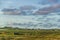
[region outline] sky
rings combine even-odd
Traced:
[[[57,0],[0,0],[0,9],[5,8],[12,8],[17,7],[17,8],[24,5],[36,5],[34,6],[42,5],[45,4],[43,5],[48,5],[49,4],[50,5],[55,4],[60,2],[59,0],[55,1]]]
[[[36,1],[38,0],[0,0],[0,8],[11,7],[18,7],[24,5],[34,5],[32,4],[36,5],[39,1],[40,0]]]
[[[59,7],[60,8],[60,0],[0,0],[0,26],[4,25],[4,26],[9,23],[11,24],[11,23],[22,23],[23,26],[22,26],[22,29],[24,26],[28,26],[29,23],[32,22],[33,25],[31,26],[32,29],[34,26],[36,26],[36,28],[51,28],[51,25],[53,26],[52,28],[59,28],[60,25],[59,24],[60,24],[60,22],[57,22],[58,20],[60,20],[59,16],[60,17],[60,15],[57,15],[58,14],[58,12],[60,13],[59,11],[60,11]],[[39,12],[43,14],[45,14],[45,13],[51,13],[49,15],[45,15],[45,17],[42,15],[37,16],[35,15],[35,16],[17,16],[17,15],[13,15],[13,16],[12,15],[7,16],[7,15],[1,15],[2,14],[4,13],[1,10],[5,8],[16,8],[19,9],[21,6],[28,6],[28,5],[32,5],[38,8],[38,9],[40,9],[40,10],[37,10]],[[42,23],[42,25],[39,24],[39,23]],[[23,24],[26,23],[26,25]],[[47,27],[44,27],[44,26],[47,26]],[[56,11],[58,9],[58,11]],[[47,24],[45,25],[45,23]],[[40,25],[41,27],[39,27]],[[53,10],[51,11],[51,10]],[[50,24],[52,24],[50,25]],[[36,23],[36,24],[35,23]],[[31,24],[30,25],[31,25]],[[37,24],[38,24],[38,25]],[[37,26],[36,25],[37,25]],[[49,27],[48,27],[49,26]],[[30,28],[30,27],[29,28]]]
[[[18,8],[22,6],[29,5],[31,5],[42,8],[44,7],[51,6],[55,4],[60,4],[60,0],[0,0],[0,10],[2,10],[4,8]]]

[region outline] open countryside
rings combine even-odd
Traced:
[[[60,29],[25,29],[13,28],[5,27],[7,28],[1,28],[0,33],[0,40],[60,40]]]

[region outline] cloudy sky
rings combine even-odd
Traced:
[[[40,1],[38,0],[0,0],[0,8],[11,7],[18,7],[24,5],[38,5],[36,4]]]
[[[33,28],[34,26],[36,26],[36,28],[50,28],[51,26],[52,28],[59,28],[60,27],[59,23],[60,24],[60,18],[59,17],[60,17],[60,15],[57,15],[57,12],[60,12],[60,9],[59,8],[60,8],[60,0],[0,0],[0,14],[2,14],[2,11],[1,10],[5,8],[18,8],[19,9],[19,7],[21,7],[21,6],[32,5],[38,8],[38,9],[40,9],[40,10],[37,10],[37,12],[41,13],[41,14],[45,14],[45,13],[51,13],[51,14],[45,16],[43,16],[44,15],[36,16],[36,15],[35,16],[15,16],[15,15],[12,16],[12,15],[7,16],[7,15],[0,15],[0,26],[3,26],[4,25],[5,26],[7,24],[8,25],[8,23],[12,25],[12,23],[20,23],[20,26],[24,27],[24,26],[28,26],[28,24],[30,24],[30,27],[29,28],[32,27]],[[31,26],[31,24],[34,24]],[[57,11],[57,9],[59,10]],[[26,23],[24,24],[24,23]],[[21,24],[23,24],[21,25]],[[47,26],[45,27],[45,26]],[[41,8],[41,9],[40,9]],[[46,24],[45,23],[46,23]],[[40,25],[41,24],[41,25]],[[22,26],[23,25],[23,26]],[[53,26],[53,27],[52,27]]]
[[[9,8],[18,7],[24,5],[33,5],[37,6],[40,5],[44,5],[42,4],[46,5],[59,4],[60,2],[60,0],[0,0],[0,10],[1,8],[5,8],[9,7],[7,8],[11,7]]]
[[[53,6],[54,7],[60,4],[60,0],[0,0],[0,10],[2,10],[4,8],[18,8],[22,6],[28,5],[32,5],[38,8],[41,8]]]

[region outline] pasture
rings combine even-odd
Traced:
[[[4,29],[0,30],[0,40],[60,40],[60,29],[49,29],[51,30],[47,29]]]

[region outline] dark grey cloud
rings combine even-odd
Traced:
[[[55,5],[48,7],[43,8],[38,10],[38,11],[35,12],[35,14],[37,14],[40,15],[38,14],[43,15],[48,14],[54,12],[59,12],[60,10],[59,10],[60,8],[60,4],[55,4]]]
[[[34,15],[32,14],[37,15],[44,15],[54,12],[60,12],[60,4],[55,4],[49,7],[45,7],[41,9],[40,8],[36,11],[33,11],[37,9],[35,6],[23,6],[19,8],[21,9],[15,9],[17,8],[13,9],[10,8],[8,9],[9,8],[1,10],[5,13],[3,14],[15,15],[31,15],[29,14]]]
[[[32,10],[35,10],[37,8],[34,6],[21,6],[19,9],[15,8],[5,8],[1,10],[5,13],[2,14],[14,15],[26,15],[30,13],[31,14],[32,14]]]
[[[19,15],[21,11],[18,10],[14,8],[15,9],[11,9],[5,8],[1,11],[3,11],[3,14],[10,15]]]
[[[29,10],[36,9],[36,7],[31,5],[24,5],[26,6],[21,6],[20,9],[23,10]]]

